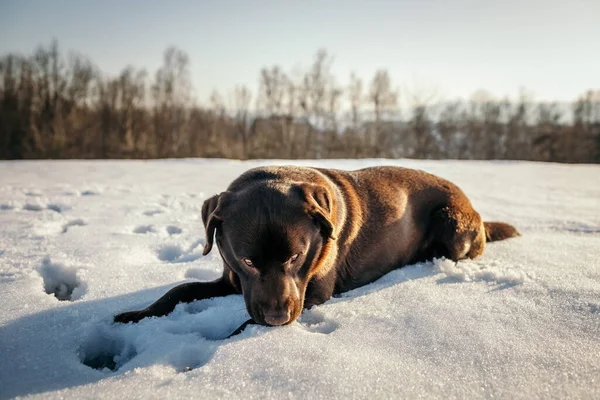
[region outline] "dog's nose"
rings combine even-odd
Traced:
[[[282,325],[286,323],[290,320],[290,315],[289,311],[284,311],[286,312],[275,312],[265,313],[264,315],[264,319],[266,323],[273,326]]]

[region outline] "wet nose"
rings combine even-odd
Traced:
[[[269,312],[264,314],[264,319],[266,323],[273,326],[282,325],[290,321],[290,312],[288,311],[282,311],[280,312]]]

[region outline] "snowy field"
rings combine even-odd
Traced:
[[[524,236],[488,245],[482,258],[454,263],[442,259],[397,270],[370,285],[351,292],[304,313],[299,321],[285,327],[250,326],[241,335],[224,339],[248,317],[240,295],[181,305],[168,317],[147,319],[136,325],[113,325],[110,320],[118,312],[145,307],[173,286],[188,280],[209,280],[220,276],[218,251],[201,257],[204,238],[200,210],[204,199],[225,189],[228,183],[248,168],[267,163],[214,160],[170,160],[162,161],[82,161],[0,162],[0,398],[26,396],[50,398],[308,398],[600,398],[600,166],[543,164],[520,162],[482,162],[385,160],[302,162],[298,164],[354,169],[370,165],[393,164],[423,169],[457,182],[485,219],[514,223]]]

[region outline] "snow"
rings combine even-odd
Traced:
[[[373,284],[354,290],[304,313],[296,323],[285,327],[250,326],[238,336],[224,339],[248,318],[240,295],[179,305],[171,315],[122,326],[110,322],[115,313],[144,307],[183,281],[215,279],[221,273],[218,251],[202,257],[204,234],[200,214],[203,200],[225,189],[229,182],[244,171],[257,165],[291,163],[287,161],[192,160],[150,161],[50,161],[0,162],[0,398],[27,396],[45,398],[441,398],[600,398],[600,166],[488,161],[337,160],[295,162],[299,164],[351,169],[372,165],[393,164],[423,169],[457,182],[486,220],[500,220],[516,225],[523,236],[488,245],[482,258],[456,263],[442,259],[398,269]]]

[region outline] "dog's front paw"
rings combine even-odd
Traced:
[[[126,312],[119,314],[114,317],[114,322],[117,323],[129,323],[131,322],[136,323],[140,321],[141,319],[145,318],[145,316],[142,311],[129,311],[131,312]]]
[[[245,322],[232,333],[226,338],[230,338],[239,334],[244,331],[244,330],[247,326],[252,324],[256,324],[254,320],[251,319]]]

